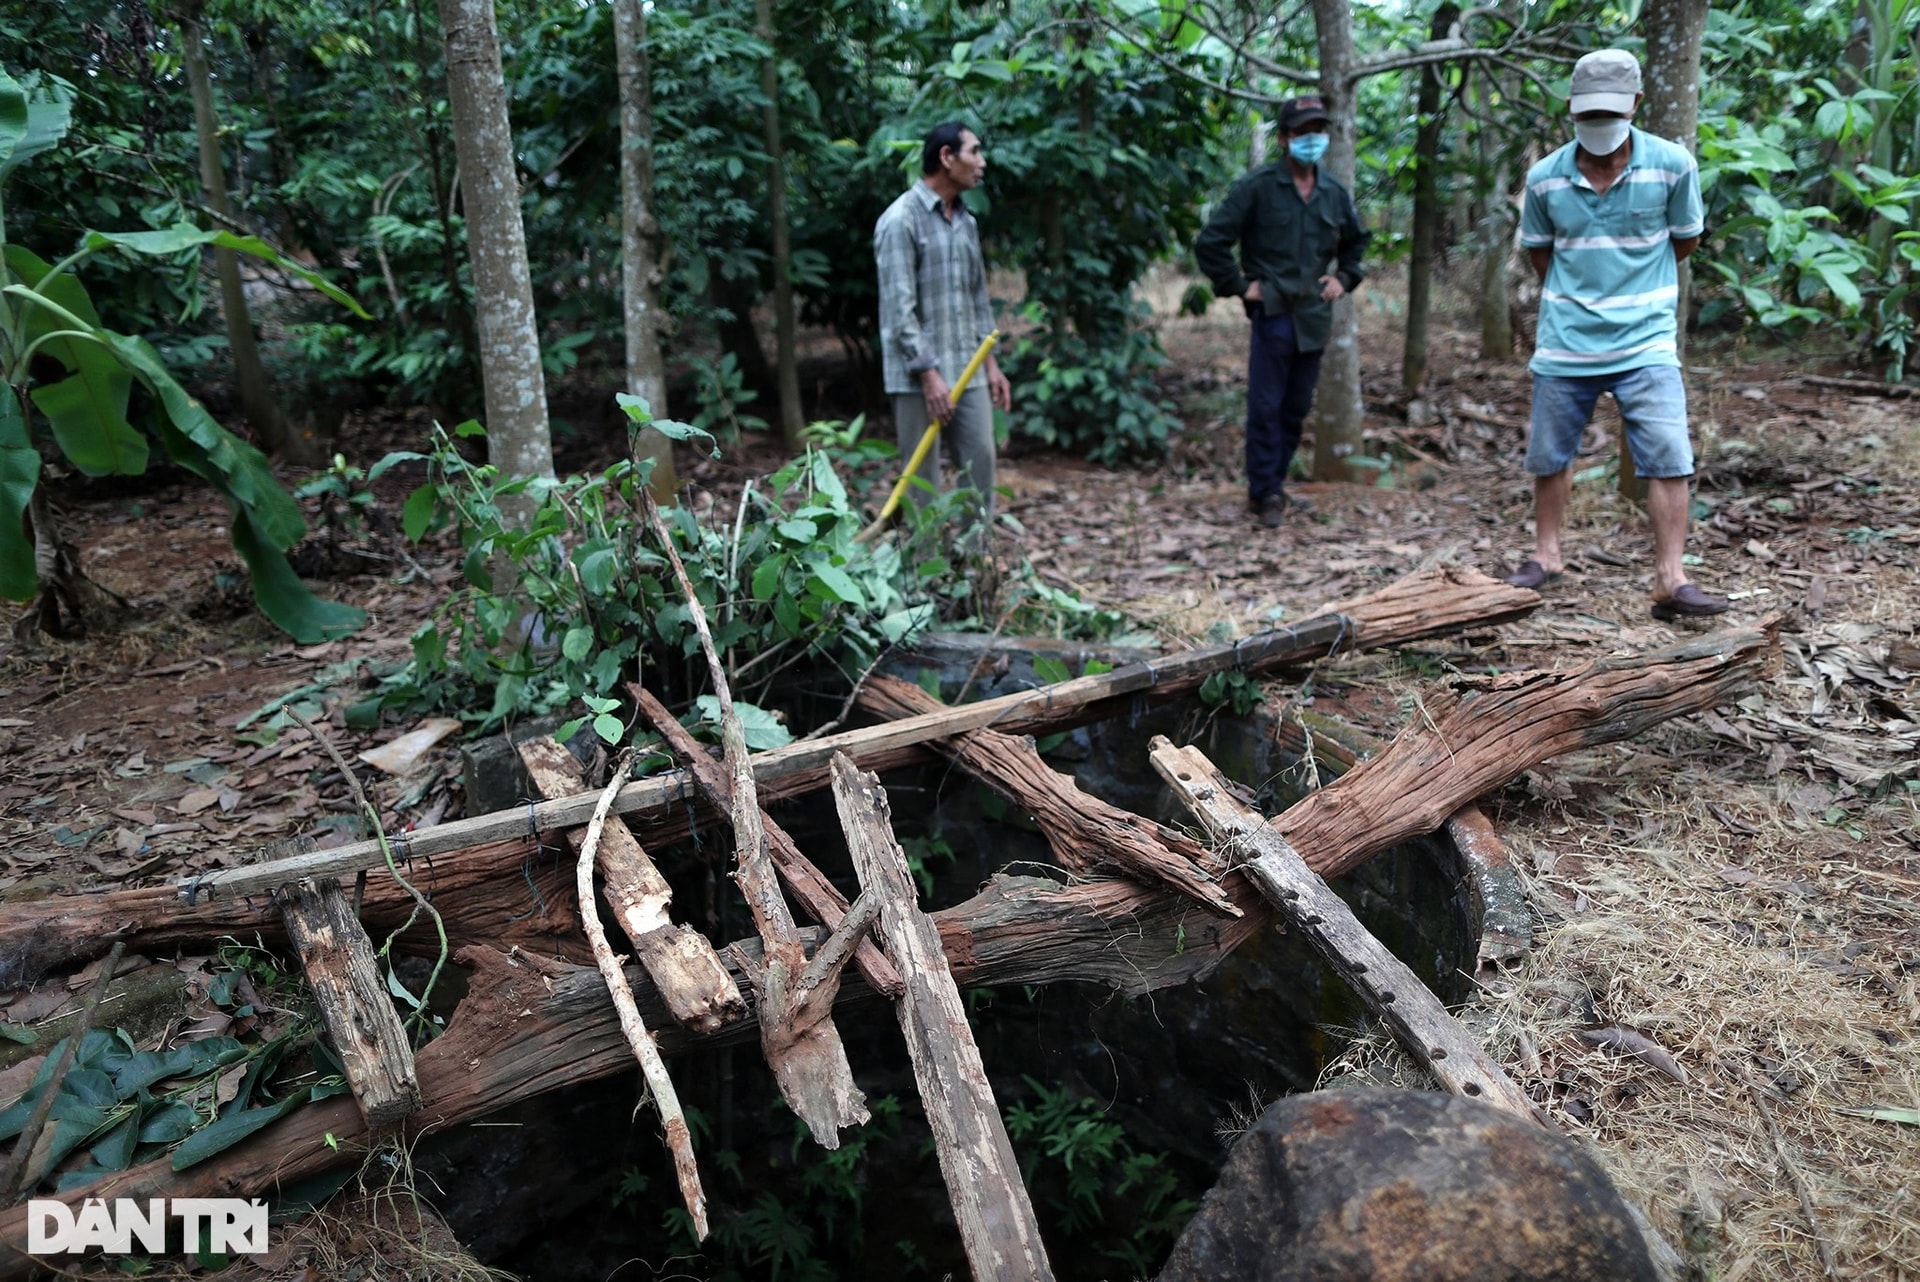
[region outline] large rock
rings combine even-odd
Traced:
[[[1236,1146],[1213,1189],[1176,1245],[1159,1282],[1269,1282],[1280,1279],[1392,1282],[1490,1282],[1553,1279],[1563,1282],[1653,1282],[1657,1276],[1624,1203],[1600,1166],[1575,1143],[1478,1102],[1425,1091],[1341,1090],[1287,1097],[1267,1110]]]

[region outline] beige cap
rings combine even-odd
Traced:
[[[1569,110],[1575,114],[1591,111],[1603,111],[1627,114],[1634,110],[1635,101],[1642,89],[1642,76],[1639,62],[1632,54],[1620,49],[1607,49],[1588,54],[1579,59],[1573,70]]]

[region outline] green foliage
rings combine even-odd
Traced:
[[[181,1170],[213,1156],[303,1104],[347,1091],[340,1065],[328,1046],[314,1043],[311,1025],[301,1020],[272,1038],[218,1036],[142,1052],[123,1029],[91,1029],[80,1039],[69,1071],[58,1085],[51,1109],[52,1132],[42,1169],[51,1171],[84,1148],[88,1159],[58,1176],[62,1192],[166,1154],[174,1170]],[[214,973],[208,996],[215,1006],[236,1018],[236,1030],[256,1021],[258,1013],[241,998],[243,973],[268,988],[282,977],[262,955],[243,949],[247,956],[240,970],[230,965]],[[66,1042],[55,1042],[24,1094],[0,1110],[0,1142],[20,1134],[49,1085]],[[320,1070],[271,1100],[268,1085],[286,1058],[311,1046]],[[231,1097],[222,1103],[217,1083],[241,1065],[247,1067]]]
[[[1912,282],[1920,261],[1920,233],[1913,224],[1920,207],[1920,105],[1912,88],[1920,71],[1920,4],[1912,0],[1865,0],[1857,6],[1823,3],[1807,11],[1754,2],[1708,15],[1699,151],[1710,238],[1699,257],[1724,292],[1706,303],[1701,319],[1711,322],[1737,309],[1757,325],[1791,334],[1830,324],[1883,354],[1889,378],[1903,378],[1917,311]]]
[[[357,310],[353,300],[317,274],[285,260],[256,238],[184,225],[145,232],[85,232],[76,251],[51,266],[21,245],[8,243],[0,222],[0,376],[7,386],[0,388],[0,594],[18,599],[32,596],[38,587],[34,557],[19,520],[39,479],[31,406],[38,411],[59,451],[87,475],[135,475],[147,470],[149,437],[133,420],[151,415],[150,429],[171,459],[214,486],[231,505],[233,547],[250,566],[256,603],[271,621],[304,643],[348,634],[365,621],[363,611],[314,597],[294,574],[284,554],[305,534],[304,521],[258,451],[225,430],[172,376],[149,343],[104,327],[74,271],[107,250],[164,258],[211,245],[247,254],[301,278],[331,298]],[[0,69],[0,176],[58,144],[65,133],[70,96],[62,86],[26,88]],[[152,409],[136,414],[131,393],[137,383],[147,394]]]
[[[478,694],[484,711],[467,714],[489,726],[512,714],[560,709],[586,697],[602,737],[618,738],[610,702],[622,680],[639,679],[672,701],[692,702],[707,680],[690,612],[634,506],[651,465],[621,462],[599,475],[502,483],[493,467],[468,462],[444,433],[437,433],[430,480],[407,503],[404,526],[412,538],[441,523],[452,526],[464,551],[464,584],[414,636],[414,662],[389,682],[389,702],[468,708]],[[931,624],[958,586],[915,552],[940,536],[933,517],[903,544],[862,545],[853,540],[863,521],[826,457],[811,451],[744,495],[745,508],[731,529],[707,528],[682,508],[663,513],[744,708],[752,745],[765,748],[784,741],[785,729],[750,705],[794,664],[813,662],[856,675],[883,650]],[[535,492],[541,505],[525,528],[503,524],[497,499],[508,492]],[[684,437],[694,429],[648,417],[636,401],[626,398],[633,420]],[[380,472],[409,455],[395,455],[371,469]]]
[[[1263,697],[1259,683],[1240,671],[1220,671],[1209,674],[1202,683],[1197,694],[1204,704],[1216,708],[1229,708],[1236,716],[1246,716],[1259,706]]]
[[[1136,1276],[1151,1276],[1192,1214],[1197,1203],[1180,1195],[1181,1181],[1164,1154],[1136,1149],[1124,1128],[1094,1102],[1064,1087],[1053,1088],[1027,1077],[1035,1102],[1016,1104],[1006,1110],[1005,1121],[1028,1187],[1037,1190],[1066,1233]]]

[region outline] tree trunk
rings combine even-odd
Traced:
[[[257,348],[236,253],[216,247],[214,255],[222,296],[222,311],[234,365],[236,388],[243,411],[269,453],[293,463],[312,466],[323,458],[322,445],[308,434],[296,433],[278,403]],[[202,183],[208,207],[225,223],[231,224],[231,210],[220,151],[218,122],[215,113],[210,73],[203,47],[199,4],[181,10],[180,29],[183,58],[192,100]]]
[[[1331,335],[1323,360],[1314,414],[1315,430],[1314,478],[1319,481],[1342,481],[1354,477],[1346,460],[1360,450],[1363,419],[1357,313],[1349,296],[1335,303]],[[1320,91],[1330,118],[1330,149],[1323,163],[1328,170],[1351,190],[1356,166],[1356,128],[1353,90],[1355,62],[1350,0],[1313,0],[1321,76]]]
[[[1427,64],[1422,70],[1417,105],[1419,123],[1415,151],[1415,181],[1407,309],[1403,351],[1403,385],[1409,392],[1419,390],[1427,381],[1429,366],[1429,329],[1433,272],[1439,228],[1443,215],[1438,180],[1439,151],[1444,118],[1440,112],[1443,64]],[[1429,32],[1435,41],[1446,38],[1458,16],[1457,6],[1445,2],[1436,9]]]
[[[803,421],[798,380],[789,219],[783,144],[779,106],[779,75],[774,43],[772,0],[755,0],[756,34],[768,49],[760,64],[761,86],[764,99],[763,122],[767,152],[775,324],[778,409],[783,437],[790,449],[799,450],[803,444]]]
[[[1503,359],[1512,355],[1514,345],[1513,316],[1510,283],[1510,266],[1514,251],[1510,182],[1511,159],[1489,126],[1483,124],[1476,127],[1481,173],[1491,175],[1480,226],[1481,258],[1479,311],[1481,334],[1480,352],[1484,359]]]
[[[624,326],[628,393],[644,400],[655,417],[668,418],[665,366],[660,339],[658,288],[660,275],[654,246],[658,230],[652,207],[654,198],[650,70],[647,49],[646,17],[643,0],[614,0],[613,8],[620,101]],[[635,458],[654,460],[648,487],[658,502],[670,505],[677,487],[671,444],[659,431],[643,427],[637,435]]]
[[[494,21],[494,0],[438,0],[446,52],[448,84],[476,303],[490,460],[505,478],[554,475],[541,357],[502,66]],[[521,495],[501,499],[502,512],[510,522],[526,523],[537,505],[529,496]]]
[[[1702,42],[1709,5],[1708,0],[1649,0],[1642,10],[1642,27],[1647,43],[1645,98],[1639,117],[1641,128],[1685,147],[1690,154],[1697,151],[1698,109]],[[1676,339],[1683,367],[1685,362],[1690,305],[1691,264],[1684,262],[1677,264]],[[1645,502],[1647,483],[1634,474],[1623,421],[1620,431],[1620,493],[1636,502]]]

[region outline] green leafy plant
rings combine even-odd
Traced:
[[[1088,1243],[1099,1254],[1123,1264],[1133,1276],[1150,1276],[1190,1217],[1197,1203],[1181,1194],[1181,1180],[1164,1154],[1136,1149],[1123,1126],[1094,1102],[1065,1087],[1052,1088],[1029,1077],[1025,1079],[1034,1101],[1018,1103],[1006,1110],[1006,1124],[1028,1186],[1038,1190],[1067,1232]]]
[[[438,524],[452,527],[464,550],[463,585],[414,636],[412,664],[389,680],[384,697],[391,704],[472,708],[475,694],[489,696],[469,714],[486,726],[516,713],[548,711],[586,699],[601,737],[614,741],[616,689],[623,680],[640,678],[668,699],[691,704],[707,680],[691,615],[635,507],[652,463],[620,462],[597,476],[502,482],[493,468],[464,460],[447,434],[437,429],[431,454],[393,454],[368,471],[372,479],[400,460],[426,460],[431,477],[405,504],[404,530],[416,539]],[[731,528],[707,528],[682,508],[663,512],[749,720],[749,743],[764,749],[787,740],[779,720],[751,705],[783,673],[803,661],[838,666],[851,678],[887,647],[926,627],[938,614],[939,579],[948,569],[912,561],[913,549],[939,536],[931,525],[902,544],[863,545],[853,538],[864,523],[827,458],[811,451],[743,495],[743,509]],[[508,492],[537,492],[541,505],[524,527],[502,522],[497,499]],[[640,402],[622,398],[635,430],[644,424],[686,441],[705,434],[687,425],[652,419]]]
[[[1203,703],[1215,708],[1230,708],[1235,715],[1246,716],[1259,706],[1263,697],[1259,683],[1239,671],[1221,671],[1207,675],[1197,693]]]
[[[0,597],[28,600],[40,590],[35,554],[23,522],[39,483],[41,462],[36,437],[42,427],[68,461],[86,475],[138,475],[149,465],[149,437],[129,416],[133,386],[143,387],[154,407],[152,428],[169,459],[210,483],[230,503],[233,547],[251,569],[255,601],[270,620],[303,643],[345,635],[365,621],[359,609],[317,598],[297,578],[284,554],[306,533],[299,509],[277,482],[260,452],[228,432],[173,378],[150,343],[104,327],[76,271],[96,256],[110,252],[162,258],[212,245],[251,255],[305,280],[336,301],[359,313],[358,303],[318,275],[289,262],[258,239],[183,225],[160,231],[84,233],[76,250],[53,264],[7,239],[0,218],[0,379]],[[68,129],[70,92],[55,84],[24,86],[0,69],[0,184],[19,167],[58,145]]]

